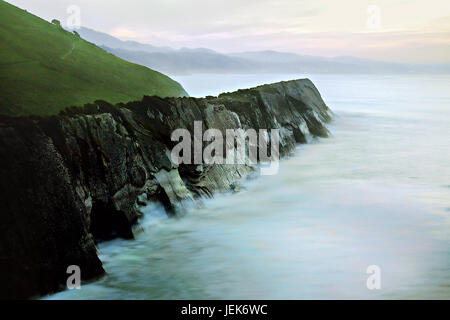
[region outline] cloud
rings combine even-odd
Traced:
[[[112,30],[110,33],[112,36],[123,39],[130,39],[137,40],[139,39],[144,40],[148,38],[148,34],[141,32],[129,29],[123,27],[119,27]]]
[[[126,0],[58,0],[9,0],[14,3],[49,20],[55,18],[65,21],[67,6],[76,3],[81,9],[83,26],[109,33],[121,38],[165,46],[184,47],[205,47],[225,52],[269,49],[319,55],[354,55],[380,59],[399,60],[404,59],[422,61],[448,60],[448,33],[450,29],[450,0],[405,0],[401,1],[381,0],[343,0],[339,1],[321,0],[230,0],[226,1],[206,0]],[[376,5],[380,13],[380,28],[375,30],[366,29],[369,16],[368,5]]]

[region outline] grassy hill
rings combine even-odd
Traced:
[[[187,95],[181,85],[164,75],[148,68],[125,61],[82,39],[78,36],[10,4],[0,0],[0,39],[1,47],[0,54],[0,114],[15,115],[35,114],[40,115],[54,114],[69,106],[80,105],[100,99],[115,103],[141,99],[143,95],[176,96]]]

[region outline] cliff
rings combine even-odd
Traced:
[[[160,201],[173,215],[182,210],[185,204],[213,194],[231,190],[235,182],[254,170],[254,166],[221,164],[201,165],[173,164],[169,153],[177,142],[171,141],[171,133],[179,127],[194,131],[194,121],[202,121],[203,129],[216,128],[225,134],[225,129],[243,128],[266,129],[278,128],[280,132],[280,155],[288,154],[298,143],[306,143],[308,136],[327,137],[328,131],[323,124],[331,120],[331,113],[312,82],[306,79],[277,83],[201,99],[145,97],[139,101],[114,106],[102,101],[66,110],[56,116],[42,117],[0,117],[0,199],[0,298],[26,298],[64,289],[67,277],[66,270],[69,265],[79,265],[83,280],[90,280],[105,273],[97,255],[96,242],[117,237],[133,239],[132,227],[140,218],[139,207],[147,201]]]

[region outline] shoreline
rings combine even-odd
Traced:
[[[307,135],[326,137],[329,132],[323,124],[331,120],[332,114],[311,81],[305,79],[276,83],[202,99],[192,98],[170,98],[146,97],[141,101],[114,106],[102,101],[79,108],[68,109],[57,116],[46,117],[13,118],[1,117],[0,148],[8,156],[2,163],[3,188],[7,190],[2,199],[8,213],[3,219],[14,215],[16,222],[2,221],[1,226],[10,226],[1,233],[3,243],[13,243],[15,247],[5,247],[3,280],[6,285],[0,295],[14,296],[19,298],[45,294],[61,290],[67,279],[66,266],[77,265],[82,271],[82,281],[90,280],[104,273],[101,262],[97,255],[96,242],[121,237],[127,239],[134,239],[132,230],[139,217],[138,204],[146,199],[160,201],[172,215],[182,211],[184,202],[231,190],[235,182],[252,171],[251,167],[244,165],[174,165],[167,153],[171,149],[170,133],[179,128],[185,128],[192,132],[194,121],[201,120],[206,128],[216,128],[223,132],[227,129],[242,128],[280,128],[280,156],[286,155],[299,143],[305,143]],[[11,195],[23,194],[19,200]],[[27,212],[37,212],[37,216],[30,216]],[[44,182],[41,177],[52,177]],[[24,265],[30,266],[27,271],[23,270]],[[17,286],[19,278],[23,287]],[[26,233],[33,228],[33,234]],[[26,254],[29,249],[34,254]]]

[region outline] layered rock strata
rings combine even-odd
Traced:
[[[26,298],[45,294],[63,289],[68,276],[66,270],[69,265],[80,265],[83,280],[93,279],[105,273],[97,255],[96,242],[117,237],[133,239],[133,225],[140,219],[139,206],[149,201],[160,201],[170,214],[178,214],[187,203],[194,203],[203,197],[211,197],[216,192],[226,192],[234,189],[236,182],[253,171],[255,166],[243,164],[174,164],[169,153],[177,142],[171,140],[171,134],[175,129],[184,128],[193,133],[195,121],[201,121],[203,129],[216,128],[225,135],[226,129],[280,129],[280,155],[286,155],[299,143],[306,143],[310,137],[327,137],[328,131],[324,124],[331,120],[332,114],[311,81],[304,79],[266,85],[207,98],[174,98],[144,97],[142,101],[113,105],[100,101],[81,107],[70,108],[56,116],[44,117],[22,117],[18,118],[0,117],[0,199],[0,298]]]

